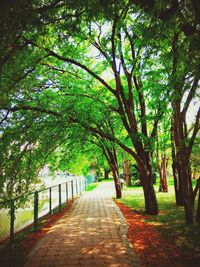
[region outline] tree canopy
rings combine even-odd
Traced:
[[[187,117],[188,109],[199,94],[199,24],[197,12],[200,7],[192,0],[186,5],[181,1],[87,1],[30,1],[23,1],[4,3],[0,20],[2,26],[1,30],[0,69],[1,96],[0,105],[2,118],[0,123],[1,141],[1,189],[8,197],[27,189],[37,176],[38,171],[47,163],[62,169],[65,161],[70,161],[70,157],[81,161],[80,151],[86,151],[88,156],[97,146],[96,154],[100,151],[106,158],[115,178],[115,186],[119,188],[119,165],[117,161],[117,151],[123,150],[133,158],[137,165],[141,176],[145,199],[145,210],[151,214],[158,214],[158,208],[153,183],[153,161],[155,157],[157,135],[160,125],[166,125],[165,120],[172,121],[174,148],[174,159],[178,164],[176,169],[180,181],[188,180],[182,188],[185,204],[190,193],[186,190],[191,180],[188,170],[182,173],[181,157],[186,154],[184,166],[190,166],[190,157],[199,126],[200,111],[198,111],[192,124]],[[171,138],[169,133],[166,138]],[[21,187],[19,191],[18,183]]]

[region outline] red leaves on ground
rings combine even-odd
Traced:
[[[164,267],[176,267],[180,266],[181,267],[185,266],[183,256],[180,250],[169,240],[159,231],[157,230],[155,225],[151,225],[144,221],[149,217],[147,215],[143,215],[139,214],[128,207],[122,204],[117,202],[117,204],[125,217],[129,225],[129,228],[127,236],[129,240],[133,246],[140,259],[142,265],[150,267],[150,266],[157,267],[155,266]]]

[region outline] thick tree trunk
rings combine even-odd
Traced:
[[[181,153],[177,156],[181,157],[179,158],[180,166],[180,176],[182,180],[183,194],[184,206],[185,214],[185,218],[186,224],[194,224],[194,200],[193,193],[191,176],[191,172],[189,164],[189,160],[186,154]]]
[[[181,206],[183,206],[184,205],[183,192],[182,188],[178,174],[178,169],[174,160],[173,158],[172,161],[173,159],[172,166],[174,181],[174,187],[175,193],[176,205]]]
[[[176,153],[174,141],[174,128],[173,123],[172,121],[171,134],[171,144],[172,162],[172,168],[174,180],[174,187],[175,193],[176,205],[181,206],[183,206],[184,205],[183,192],[182,186],[180,182],[180,178],[179,176],[180,170],[178,173],[178,166]]]
[[[143,189],[144,194],[145,204],[146,213],[152,215],[157,215],[158,213],[158,205],[155,190],[153,186],[152,164],[152,157],[151,153],[146,153],[145,156],[145,162],[144,160],[145,166],[142,166],[138,164],[138,168],[141,174],[141,177]],[[145,168],[146,172],[144,170]]]
[[[118,199],[122,197],[122,190],[120,180],[118,175],[116,171],[114,170],[112,170],[112,172],[114,180],[116,194],[116,198],[118,198]]]
[[[110,178],[109,177],[110,170],[104,170],[104,178],[106,179]]]
[[[125,157],[123,160],[123,166],[125,179],[126,185],[127,187],[131,186],[131,177],[130,168],[130,164],[129,159],[128,161]]]
[[[186,224],[194,224],[194,202],[190,195],[186,195],[185,193],[184,198],[184,204],[185,216],[185,220]]]
[[[146,213],[152,215],[157,215],[158,213],[158,206],[155,191],[152,182],[152,178],[148,176],[142,177],[142,182],[144,194],[145,202]]]

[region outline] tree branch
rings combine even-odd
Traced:
[[[185,118],[187,111],[192,100],[195,94],[196,90],[198,87],[198,85],[199,79],[195,79],[190,90],[184,105],[184,107],[182,111],[182,115],[184,119]]]
[[[2,125],[4,121],[6,121],[10,112],[10,110],[7,110],[6,114],[5,115],[1,121],[0,122],[0,127]]]
[[[86,66],[83,64],[77,61],[67,57],[62,56],[47,48],[42,48],[43,49],[51,56],[56,58],[64,62],[67,62],[77,66],[83,69],[84,70],[96,79],[102,84],[111,92],[115,95],[116,93],[114,89],[104,80],[94,72]],[[26,39],[27,43],[31,44],[40,48],[39,46],[30,40]]]
[[[135,88],[136,88],[138,94],[140,106],[141,115],[141,119],[142,133],[147,136],[148,134],[147,130],[146,113],[146,107],[144,97],[139,84],[135,75],[134,75],[133,79],[134,79]]]
[[[193,145],[195,140],[195,138],[197,134],[200,129],[200,107],[197,113],[195,122],[194,127],[194,129],[191,137],[190,140],[188,147],[188,151],[189,155],[191,154]]]
[[[193,200],[195,200],[196,196],[197,193],[200,188],[200,178],[198,178],[196,182],[196,185],[192,193]]]
[[[116,63],[116,54],[115,41],[116,27],[118,19],[117,13],[116,15],[115,13],[114,20],[112,28],[111,40],[112,54],[113,70],[115,75],[118,75]]]
[[[115,112],[119,113],[119,110],[118,109],[106,104],[101,100],[97,97],[92,96],[87,94],[81,93],[75,94],[77,93],[64,93],[65,96],[72,96],[79,97],[83,97],[91,99],[95,101],[97,101],[102,104],[108,109]]]
[[[150,136],[151,138],[155,138],[156,136],[158,125],[159,122],[164,113],[165,112],[161,112],[158,116],[157,114],[157,119],[155,119],[152,131]],[[159,111],[158,112],[159,114]]]
[[[88,124],[89,125],[84,124],[76,119],[77,118],[71,117],[70,120],[72,123],[76,123],[80,125],[87,130],[89,130],[91,133],[99,135],[102,138],[104,138],[108,140],[109,141],[115,142],[118,145],[124,150],[132,156],[134,157],[137,162],[138,166],[140,166],[140,168],[145,175],[149,172],[148,171],[146,168],[144,163],[140,157],[131,149],[125,145],[118,139],[114,136],[112,136],[109,134],[100,130],[100,129],[95,128]]]
[[[16,106],[12,108],[1,107],[1,109],[6,110],[8,110],[8,112],[14,112],[22,110],[26,110],[39,112],[44,113],[58,117],[62,117],[60,113],[50,110],[44,109],[38,107],[26,106],[22,106],[18,105],[20,106]]]
[[[38,59],[33,67],[26,72],[20,77],[14,81],[15,82],[11,85],[10,89],[12,88],[19,82],[25,78],[36,69],[38,63],[39,63],[45,58],[49,56],[50,55],[46,55],[43,57]]]

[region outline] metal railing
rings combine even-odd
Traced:
[[[35,232],[38,227],[38,223],[39,219],[45,215],[54,213],[56,209],[61,210],[62,205],[77,196],[81,194],[85,189],[87,185],[86,181],[84,177],[77,177],[72,180],[40,190],[6,201],[0,202],[0,242],[9,239],[12,244],[16,233],[29,226],[32,225]]]

